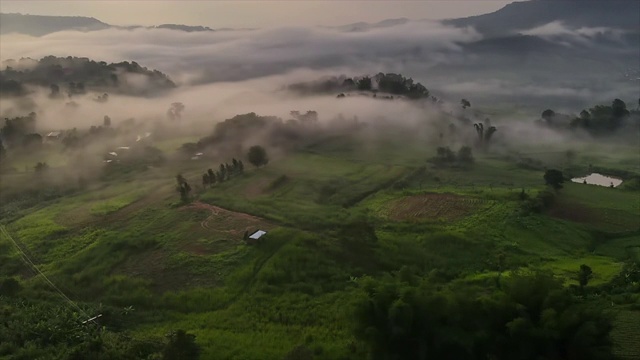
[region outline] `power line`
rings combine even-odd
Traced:
[[[43,272],[39,269],[22,249],[9,233],[8,233],[3,225],[0,225],[0,233],[4,234],[4,236],[8,238],[19,252],[23,261],[45,279],[45,280],[58,294],[74,308],[76,309],[86,317],[89,318],[89,315],[72,300],[61,291]],[[92,322],[95,318],[95,317],[90,319]]]

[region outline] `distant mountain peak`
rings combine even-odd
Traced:
[[[181,24],[174,24],[168,23],[155,26],[116,26],[105,23],[92,17],[74,16],[54,16],[36,15],[13,13],[0,13],[0,34],[19,33],[34,36],[41,36],[60,31],[80,31],[84,32],[108,29],[119,29],[130,30],[143,28],[150,29],[165,29],[188,32],[202,32],[204,31],[211,32],[215,30],[204,26],[193,26]]]
[[[444,20],[445,24],[461,27],[472,27],[486,36],[502,36],[515,33],[521,30],[533,29],[554,22],[560,22],[569,28],[575,29],[580,28],[613,28],[633,31],[637,31],[640,26],[640,1],[619,0],[597,1],[565,0],[531,0],[511,3],[500,9],[491,13],[463,18]]]

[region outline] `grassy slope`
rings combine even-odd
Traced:
[[[395,270],[409,264],[426,273],[438,268],[444,278],[492,284],[497,273],[496,254],[505,252],[508,269],[540,267],[551,270],[573,285],[577,269],[584,263],[594,268],[593,285],[605,283],[616,275],[630,251],[637,251],[638,236],[628,232],[640,214],[638,193],[569,183],[560,193],[558,203],[594,209],[600,223],[580,222],[543,215],[520,216],[516,197],[522,188],[532,194],[542,188],[540,172],[524,170],[495,158],[480,158],[472,170],[434,169],[398,188],[390,185],[424,163],[414,160],[425,157],[415,144],[389,144],[390,152],[355,152],[336,140],[274,161],[264,168],[248,171],[244,177],[218,185],[196,195],[202,201],[239,212],[217,213],[174,206],[178,199],[173,186],[175,167],[119,177],[66,197],[37,205],[6,227],[47,274],[73,298],[81,302],[136,307],[129,330],[135,334],[163,334],[178,327],[195,333],[207,359],[253,359],[280,358],[297,344],[306,343],[319,359],[362,358],[362,349],[354,345],[348,319],[350,297],[357,277]],[[433,193],[455,194],[480,204],[454,220],[431,218],[395,222],[388,215],[397,199]],[[378,241],[374,248],[345,243],[336,236],[338,226],[362,217],[374,220]],[[272,229],[261,246],[246,246],[240,239],[245,227],[266,226]],[[197,161],[181,165],[180,171],[195,185],[204,169],[215,165]],[[40,279],[32,278],[26,282],[32,289],[45,288]],[[621,322],[615,333],[629,333],[633,325]],[[17,265],[4,271],[29,275]],[[622,352],[634,353],[621,336]],[[593,241],[604,230],[609,236],[606,241]],[[253,214],[263,219],[255,222],[242,213]],[[282,174],[288,176],[285,182],[275,182]],[[444,202],[442,212],[452,211]],[[17,253],[9,256],[17,263]]]

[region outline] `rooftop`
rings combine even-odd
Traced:
[[[257,231],[250,235],[249,238],[251,239],[255,239],[255,240],[259,239],[264,235],[266,234],[266,231],[258,230]]]

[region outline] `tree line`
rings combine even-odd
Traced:
[[[37,85],[50,88],[52,97],[61,97],[60,84],[67,84],[67,95],[84,94],[87,90],[110,89],[126,93],[134,93],[138,91],[127,85],[125,81],[120,81],[123,74],[135,74],[144,76],[150,84],[143,92],[151,92],[173,88],[177,87],[167,75],[157,70],[151,70],[134,62],[107,63],[103,61],[96,61],[82,57],[64,57],[46,56],[39,60],[25,58],[18,60],[7,60],[5,69],[0,72],[0,94],[7,96],[20,96],[26,94],[25,85]]]
[[[231,163],[221,163],[216,171],[210,168],[202,174],[202,188],[206,189],[207,187],[212,188],[215,184],[225,182],[244,174],[245,167],[243,161],[232,158]],[[250,148],[247,154],[248,161],[257,168],[266,165],[269,161],[266,150],[262,146],[256,145]],[[177,185],[176,190],[180,195],[182,202],[188,201],[192,190],[191,186],[182,174],[177,174],[176,179]]]
[[[479,289],[465,288],[459,289],[446,288],[414,275],[409,268],[403,268],[394,276],[388,276],[379,280],[365,279],[361,281],[359,298],[355,303],[355,335],[366,344],[371,359],[377,360],[400,359],[515,360],[544,359],[591,360],[612,358],[612,344],[609,335],[613,325],[610,316],[600,308],[590,306],[552,275],[541,272],[530,274],[512,273],[499,288],[488,293]],[[581,286],[590,275],[590,270],[586,265],[581,271]]]
[[[544,110],[541,115],[541,119],[537,121],[538,124],[557,129],[569,129],[573,130],[580,129],[584,130],[593,135],[606,135],[621,129],[626,126],[631,126],[640,129],[640,98],[638,101],[638,108],[635,110],[629,110],[626,103],[620,99],[614,99],[610,105],[597,105],[591,108],[582,110],[578,116],[574,116],[558,113],[551,109]]]
[[[400,74],[381,72],[372,76],[366,75],[358,77],[335,76],[316,81],[299,83],[289,85],[288,89],[292,91],[308,94],[325,93],[339,93],[353,91],[379,92],[405,96],[412,99],[428,98],[430,94],[428,89],[420,83],[405,77]]]

